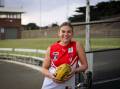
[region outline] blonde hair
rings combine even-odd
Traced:
[[[73,33],[73,27],[70,22],[63,22],[60,26],[60,28],[64,26],[69,26],[72,30]]]

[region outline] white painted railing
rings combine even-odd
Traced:
[[[20,48],[14,48],[13,50],[17,52],[27,52],[38,53],[45,54],[46,52],[46,50],[44,50],[32,49]]]
[[[45,54],[46,52],[46,50],[33,49],[19,48],[0,48],[0,55],[1,59],[6,59],[16,61],[18,61],[31,64],[36,65],[41,65],[42,62],[44,58],[41,57],[28,55],[29,53],[32,54],[32,53],[37,54]],[[16,51],[17,53],[18,54],[15,53]],[[24,54],[20,54],[23,53],[24,52]]]
[[[0,48],[0,51],[12,51],[14,49],[12,48]]]

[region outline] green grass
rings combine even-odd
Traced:
[[[10,40],[1,40],[0,43],[0,48],[26,48],[39,49],[46,49],[48,45],[49,45],[56,41],[58,39],[46,38],[41,38],[37,39],[24,39]]]
[[[36,39],[23,39],[7,40],[0,40],[0,48],[22,48],[37,49],[41,49],[46,50],[48,46],[57,41],[59,39],[57,38],[38,38]],[[92,50],[103,49],[118,48],[120,48],[120,38],[92,38],[91,41],[91,46]],[[27,52],[9,52],[12,54],[18,54],[31,56],[44,57],[44,54],[40,54]],[[84,47],[85,45],[85,39],[83,38],[74,38],[75,40],[80,41],[83,45]],[[2,50],[0,53],[4,53]],[[9,53],[8,51],[7,53]]]
[[[0,48],[27,48],[38,49],[42,49],[46,50],[49,45],[57,41],[59,39],[55,38],[38,38],[36,39],[22,39],[8,40],[0,40]],[[92,38],[91,40],[91,44],[92,50],[99,49],[115,48],[120,48],[120,38]],[[75,40],[80,41],[83,45],[84,47],[85,43],[85,39],[83,38],[75,38]]]
[[[91,46],[93,50],[98,49],[105,49],[116,48],[120,48],[120,38],[92,38],[91,41]]]

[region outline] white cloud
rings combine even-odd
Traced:
[[[31,22],[38,24],[36,25],[41,25],[43,26],[48,25],[54,23],[62,24],[60,23],[68,20],[66,18],[71,16],[75,14],[76,7],[85,6],[86,0],[10,0],[5,0],[5,5],[9,7],[23,7],[23,9],[26,13],[22,15],[22,24],[27,24]],[[90,0],[91,4],[96,4],[96,2],[105,1],[109,1],[107,0]],[[67,1],[68,1],[70,2],[68,3]],[[41,6],[41,11],[40,9]]]
[[[61,7],[55,8],[49,11],[44,12],[42,11],[41,15],[39,9],[37,12],[37,10],[33,12],[29,12],[23,15],[23,18],[22,23],[27,24],[25,23],[31,22],[35,22],[39,25],[45,26],[46,25],[53,24],[51,23],[56,23],[60,24],[65,21],[67,21],[67,17],[71,16],[71,15],[75,14],[76,7],[80,6],[78,5],[80,4],[74,3],[70,5],[68,10],[67,7],[65,5]]]

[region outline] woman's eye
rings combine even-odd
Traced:
[[[65,31],[63,30],[60,32],[65,33],[73,33],[70,31]]]
[[[68,31],[68,33],[71,33],[71,31]]]
[[[62,31],[62,33],[65,33],[65,31]]]

